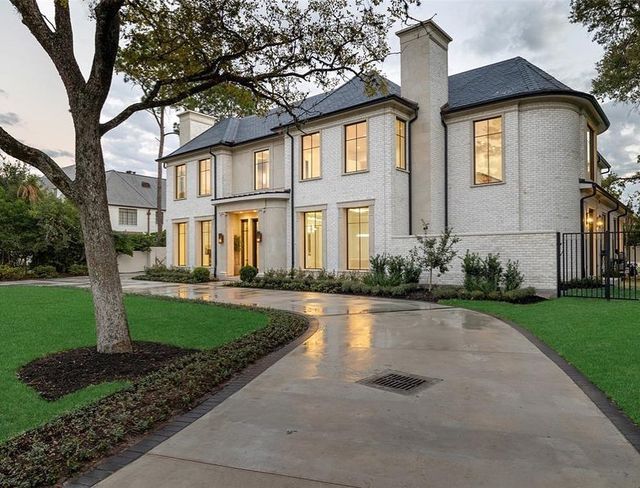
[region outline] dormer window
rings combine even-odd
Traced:
[[[502,117],[495,117],[474,122],[474,184],[478,185],[499,183],[503,181],[503,170],[502,149],[503,145],[502,134]]]

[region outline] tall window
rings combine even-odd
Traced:
[[[589,179],[593,180],[595,177],[595,169],[596,163],[595,159],[596,155],[596,139],[595,132],[589,125],[587,128],[587,136],[586,140],[587,144],[587,174]]]
[[[320,132],[302,136],[302,179],[320,178]]]
[[[186,198],[186,164],[182,164],[175,167],[175,199],[182,199]]]
[[[347,268],[351,270],[363,270],[369,268],[369,207],[362,207],[360,208],[351,208],[347,209]]]
[[[346,154],[345,161],[345,173],[354,172],[366,170],[368,166],[367,157],[367,121],[357,123],[345,126],[345,150]]]
[[[305,230],[304,251],[304,267],[307,269],[319,269],[323,268],[323,211],[304,212],[304,226]]]
[[[199,195],[202,196],[207,195],[211,195],[211,159],[204,159],[199,161]]]
[[[395,128],[395,163],[397,169],[407,170],[406,153],[406,122],[400,119],[396,119]]]
[[[212,225],[211,221],[200,221],[200,265],[204,267],[210,267],[212,258],[211,245],[211,229]]]
[[[187,223],[177,223],[176,226],[176,235],[177,239],[176,248],[176,266],[187,266]]]
[[[484,184],[497,183],[503,181],[502,140],[502,117],[493,118],[474,122],[474,149],[475,153],[474,184]]]
[[[254,153],[254,189],[267,189],[270,185],[270,171],[269,150],[263,150]]]
[[[119,210],[119,225],[128,226],[137,226],[137,209],[121,208]]]

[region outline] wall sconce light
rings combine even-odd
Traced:
[[[598,217],[596,224],[596,226],[600,228],[604,226],[604,221],[602,217]]]
[[[224,235],[222,233],[218,233],[218,239],[217,237],[218,244],[223,244],[224,242]]]
[[[262,233],[259,231],[257,231],[256,234],[256,242],[261,243],[262,241]]]
[[[589,216],[586,219],[586,223],[588,224],[592,224],[593,222],[593,217]]]

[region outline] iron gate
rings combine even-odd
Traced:
[[[640,245],[640,234],[636,231],[629,232],[623,231],[618,232],[604,231],[595,232],[565,233],[558,237],[558,268],[559,278],[558,288],[560,296],[633,300],[640,300],[638,269],[638,260]]]

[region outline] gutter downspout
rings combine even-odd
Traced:
[[[408,224],[409,222],[408,230],[409,230],[408,234],[413,236],[413,231],[412,218],[413,214],[412,207],[413,209],[412,200],[412,132],[411,128],[413,123],[418,117],[418,112],[419,108],[416,108],[415,114],[408,122],[408,131],[407,140],[409,149],[408,152],[408,173],[409,171],[408,180]]]
[[[218,253],[217,249],[218,245],[218,226],[217,205],[213,203],[213,210],[214,218],[213,247],[214,251],[213,262],[213,277],[217,279],[217,261]],[[213,163],[213,199],[216,200],[217,198],[217,156],[213,152],[211,146],[208,151],[212,157]]]
[[[628,215],[628,208],[625,207],[625,213],[617,217],[617,224],[618,232],[620,232],[620,219]]]
[[[448,162],[448,127],[444,120],[444,116],[441,111],[441,123],[444,129],[444,225],[445,231],[448,227]]]
[[[290,195],[291,217],[291,269],[294,270],[295,260],[295,220],[294,197],[294,138],[289,132],[289,127],[285,130],[287,135],[290,139],[290,161],[291,183]]]
[[[592,194],[582,197],[580,201],[580,227],[581,231],[580,235],[581,239],[581,254],[582,274],[582,278],[586,278],[586,265],[585,258],[586,260],[585,245],[585,224],[584,203],[586,199],[593,197],[597,194],[597,188],[595,183],[591,182],[592,188]]]

